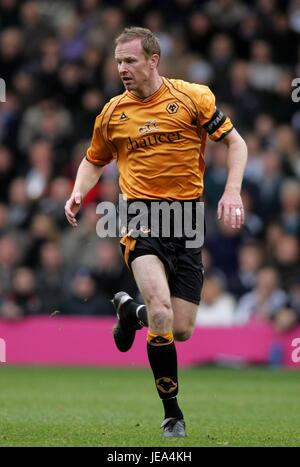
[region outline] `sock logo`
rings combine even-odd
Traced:
[[[172,380],[171,378],[167,377],[161,377],[156,380],[156,385],[159,390],[164,393],[170,393],[177,389],[177,383]]]
[[[154,337],[150,340],[150,344],[155,345],[162,345],[167,344],[169,343],[169,339],[166,338],[159,335]]]
[[[162,335],[160,335],[150,331],[148,331],[147,340],[148,344],[155,346],[159,346],[171,344],[174,340],[172,332],[166,333]]]

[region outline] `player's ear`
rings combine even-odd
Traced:
[[[153,69],[157,68],[159,62],[159,58],[160,58],[158,54],[153,54],[150,59],[150,65],[151,69]]]

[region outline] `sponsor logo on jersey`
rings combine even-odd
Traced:
[[[146,122],[145,125],[139,128],[139,132],[142,134],[143,134],[155,131],[159,129],[159,127],[156,121],[156,120],[150,120]]]

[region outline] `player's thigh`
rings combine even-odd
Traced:
[[[171,304],[170,292],[164,265],[156,255],[143,255],[134,259],[131,264],[131,268],[137,284],[147,306],[163,305],[168,304],[169,307]]]
[[[198,305],[184,299],[172,296],[171,300],[173,312],[173,331],[175,339],[184,341],[191,337],[195,325],[198,308]]]

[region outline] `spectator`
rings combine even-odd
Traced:
[[[81,98],[81,104],[80,108],[75,110],[74,119],[74,133],[76,140],[81,139],[90,139],[90,129],[93,127],[95,119],[103,105],[103,95],[97,88],[91,88],[84,92]]]
[[[13,26],[17,26],[19,23],[19,18],[17,0],[1,0],[0,3],[0,28],[4,30],[5,28]]]
[[[33,206],[28,196],[26,179],[22,177],[16,177],[11,183],[9,187],[9,222],[11,226],[16,228],[20,230],[26,229],[29,225],[33,211]]]
[[[220,222],[216,231],[214,235],[207,239],[206,244],[212,255],[214,264],[217,268],[221,269],[226,276],[230,275],[236,270],[238,262],[238,253],[239,247],[241,243],[241,233],[237,229],[233,229],[227,226],[223,226]]]
[[[246,181],[242,190],[241,194],[244,206],[246,216],[245,223],[245,228],[243,232],[243,239],[251,240],[254,238],[261,238],[263,230],[264,225],[261,216],[256,213],[257,207],[256,209],[258,198],[258,191],[255,185],[247,185]]]
[[[50,182],[48,195],[40,201],[39,206],[40,210],[44,213],[50,216],[54,221],[57,226],[62,230],[67,227],[65,221],[63,214],[65,201],[69,195],[70,189],[70,182],[67,178],[63,177],[56,177]]]
[[[36,290],[36,279],[32,269],[21,267],[16,270],[13,278],[12,287],[12,291],[8,296],[6,302],[7,309],[12,306],[15,314],[17,312],[19,316],[23,315],[26,316],[38,314],[42,312],[42,304]]]
[[[59,310],[62,314],[71,315],[94,315],[96,316],[113,314],[114,312],[112,305],[109,300],[101,299],[96,292],[96,284],[89,270],[82,268],[77,271],[71,283],[71,292],[63,297],[59,305]]]
[[[53,147],[60,144],[66,143],[67,139],[71,131],[71,116],[69,110],[56,104],[53,100],[45,99],[38,102],[36,105],[29,107],[23,115],[19,135],[19,146],[22,151],[28,151],[31,144],[37,139],[47,140],[52,143]]]
[[[62,242],[64,254],[67,262],[71,267],[76,268],[80,266],[86,266],[90,268],[97,266],[97,259],[95,256],[95,252],[97,248],[99,241],[96,231],[96,224],[98,220],[98,216],[96,212],[96,204],[88,204],[82,214],[80,225],[75,231],[69,227],[62,236]]]
[[[264,235],[264,239],[266,258],[268,258],[271,263],[274,258],[274,253],[277,245],[279,244],[284,233],[283,229],[279,221],[275,218],[270,221],[267,225],[265,229]]]
[[[256,285],[257,273],[261,267],[264,261],[264,254],[260,244],[253,242],[241,246],[239,251],[238,264],[238,268],[236,273],[229,278],[228,289],[237,299],[254,289]]]
[[[243,61],[236,61],[232,66],[230,71],[228,88],[224,89],[223,97],[224,101],[229,102],[233,105],[237,113],[236,116],[238,124],[238,127],[251,129],[252,125],[252,122],[257,115],[261,108],[260,100],[250,85],[249,68],[248,64]]]
[[[22,252],[17,242],[10,236],[5,236],[0,239],[0,280],[1,290],[3,294],[7,294],[10,289],[14,273],[16,269],[21,261],[22,257]]]
[[[255,186],[259,184],[262,180],[263,176],[263,162],[261,156],[261,143],[258,135],[252,132],[246,133],[245,139],[248,149],[248,158],[247,165],[245,173],[245,180],[255,185]]]
[[[206,276],[202,291],[201,302],[198,308],[196,322],[197,326],[204,326],[225,327],[233,325],[234,321],[235,299],[231,294],[225,291],[225,284],[222,277],[216,274]]]
[[[40,251],[39,266],[37,269],[37,289],[41,304],[41,313],[49,315],[58,309],[61,300],[63,296],[68,290],[68,276],[64,260],[63,252],[61,247],[58,242],[48,241],[42,245]]]
[[[47,21],[46,18],[41,15],[37,2],[33,0],[26,1],[22,3],[20,7],[20,21],[24,36],[24,52],[27,60],[33,58],[37,55],[38,51],[39,45],[44,38],[54,33],[54,28],[51,22]]]
[[[35,142],[30,146],[29,157],[30,169],[26,177],[27,187],[27,192],[30,199],[34,201],[40,199],[45,193],[51,178],[53,171],[53,167],[54,163],[53,158],[53,153],[51,145],[47,141],[39,140]]]
[[[205,7],[205,10],[211,19],[215,24],[218,28],[232,30],[247,16],[248,11],[247,6],[237,0],[217,1],[210,0]]]
[[[289,302],[288,296],[279,286],[279,277],[275,268],[267,266],[260,269],[257,275],[257,282],[253,291],[243,295],[238,303],[236,314],[236,322],[239,324],[243,324],[251,322],[267,322],[274,323],[275,327],[283,331],[290,327],[286,326],[285,319],[282,320],[285,324],[282,328],[280,325],[282,316],[286,315]],[[288,312],[289,314],[294,315],[293,309]],[[295,323],[294,318],[291,322]]]
[[[118,290],[125,290],[135,297],[137,294],[137,288],[134,280],[131,274],[127,268],[120,260],[120,255],[118,245],[112,240],[102,239],[99,243],[97,249],[97,264],[94,270],[94,275],[97,281],[98,288],[102,296],[109,300]]]
[[[279,274],[281,286],[287,290],[290,283],[294,282],[295,278],[300,275],[299,250],[299,243],[296,237],[292,235],[288,234],[283,234],[278,242],[275,247],[273,264],[276,268]]]
[[[263,183],[260,184],[258,188],[259,192],[259,213],[262,218],[269,221],[274,214],[280,210],[279,193],[283,178],[282,171],[282,160],[279,154],[272,149],[268,149],[262,153],[263,169]]]
[[[249,66],[249,74],[250,83],[255,90],[260,91],[266,92],[266,93],[274,91],[277,84],[280,78],[280,71],[279,67],[272,62],[272,49],[270,43],[264,40],[258,39],[253,42],[251,49],[251,54]]]
[[[0,201],[8,202],[8,195],[9,187],[12,181],[14,172],[13,167],[14,160],[13,155],[9,149],[5,146],[0,146]]]
[[[297,139],[295,133],[289,125],[280,125],[276,133],[275,145],[277,150],[282,155],[283,165],[284,171],[287,176],[295,177],[299,178],[300,174],[300,153],[299,149],[297,145]]]
[[[52,219],[48,216],[41,213],[39,213],[34,215],[32,219],[29,231],[30,231],[30,242],[28,246],[24,262],[28,266],[34,268],[38,267],[40,256],[40,251],[44,243],[46,243],[49,241],[57,241],[59,236],[58,231]]]
[[[6,29],[0,33],[0,62],[1,78],[10,83],[19,67],[24,63],[25,58],[23,54],[23,37],[22,30],[17,27],[12,27]]]
[[[296,319],[295,320],[299,325],[300,321],[300,276],[296,276],[291,282],[289,285],[290,303],[290,307],[294,310]]]
[[[287,179],[281,184],[280,194],[281,214],[280,218],[284,231],[299,238],[300,236],[300,186],[299,182],[295,179]]]

